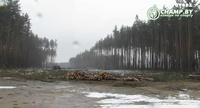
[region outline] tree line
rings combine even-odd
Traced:
[[[45,38],[41,38],[37,35],[32,32],[31,27],[30,19],[28,15],[29,14],[23,13],[21,12],[20,7],[18,0],[0,0],[0,68],[16,68],[37,67],[41,67],[45,66],[48,62],[53,62],[55,55],[56,57],[56,52],[57,44],[56,40],[49,39]]]
[[[200,67],[200,12],[197,3],[197,1],[193,0],[188,2],[192,5],[194,10],[193,17],[161,17],[157,20],[153,21],[152,20],[146,21],[141,21],[137,15],[134,23],[131,27],[127,26],[122,26],[119,30],[116,26],[112,34],[110,34],[105,38],[100,40],[88,51],[79,54],[75,57],[70,59],[70,63],[73,68],[84,68],[107,69],[136,69],[153,70],[176,71],[182,71],[186,72],[195,71],[199,71]],[[175,8],[184,8],[182,7],[172,7]]]

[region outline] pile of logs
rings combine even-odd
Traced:
[[[73,72],[67,72],[64,76],[65,79],[72,80],[89,80],[94,81],[109,80],[116,80],[131,81],[154,81],[154,79],[152,78],[147,77],[140,75],[130,76],[132,77],[128,76],[130,77],[124,77],[116,75],[106,72],[87,72],[75,71]]]
[[[114,78],[112,74],[105,72],[92,73],[80,72],[76,71],[74,72],[68,72],[63,76],[67,79],[74,80],[114,80]]]
[[[189,79],[200,80],[200,74],[190,74],[189,77]]]
[[[68,72],[63,76],[67,79],[74,80],[84,80],[85,78],[85,74],[81,72]]]

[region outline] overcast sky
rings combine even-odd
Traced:
[[[169,7],[175,4],[175,0],[21,0],[20,2],[22,9],[22,11],[28,13],[30,17],[32,25],[32,29],[34,33],[39,35],[41,37],[46,37],[52,39],[57,39],[58,43],[58,46],[56,62],[67,62],[70,58],[75,56],[79,53],[85,51],[83,50],[89,49],[94,45],[96,41],[100,40],[102,38],[106,37],[107,34],[111,34],[116,24],[118,27],[125,25],[131,26],[133,24],[136,14],[138,14],[140,19],[147,20],[146,15],[148,8],[149,8],[156,4],[158,7],[162,8],[164,5]]]

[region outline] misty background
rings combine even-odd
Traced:
[[[175,4],[175,0],[140,0],[136,1],[130,0],[20,0],[21,7],[23,12],[27,12],[31,19],[32,28],[33,32],[37,34],[41,37],[45,37],[49,38],[56,39],[58,44],[56,62],[67,62],[70,58],[75,56],[79,53],[89,49],[95,44],[95,42],[107,36],[107,34],[111,34],[116,24],[119,27],[123,25],[131,26],[133,24],[136,14],[138,14],[140,19],[147,20],[146,13],[148,9],[154,5],[156,5],[161,9],[164,5],[169,8]]]

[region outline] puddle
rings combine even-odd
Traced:
[[[0,86],[0,89],[15,89],[17,87],[13,86]]]
[[[61,85],[57,85],[53,88],[58,89],[65,89],[70,87],[72,86],[65,86]]]
[[[90,93],[85,93],[87,97],[94,98],[96,98],[101,99],[96,103],[99,103],[100,104],[102,108],[200,108],[200,100],[197,100],[191,99],[189,95],[185,94],[179,94],[178,96],[174,97],[170,96],[163,99],[161,99],[157,97],[151,97],[143,95],[130,95],[120,94],[104,93],[92,92],[88,92]]]

